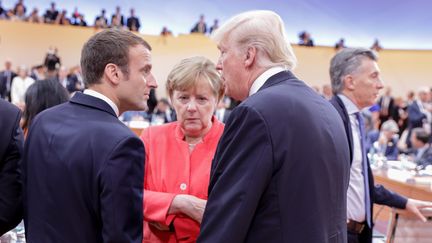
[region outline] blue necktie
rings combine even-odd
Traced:
[[[369,227],[371,227],[370,207],[371,207],[370,197],[369,190],[369,182],[367,166],[367,158],[365,146],[365,133],[364,129],[365,129],[364,125],[364,121],[362,116],[359,111],[358,113],[357,111],[356,116],[359,123],[360,136],[362,155],[362,164],[364,179],[365,190],[365,194],[366,220]]]

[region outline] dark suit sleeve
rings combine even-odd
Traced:
[[[2,131],[2,136],[6,135],[10,135],[10,141],[3,157],[0,162],[0,191],[1,195],[0,206],[0,235],[2,235],[13,228],[21,221],[23,213],[22,200],[22,191],[21,168],[20,169],[23,150],[23,136],[21,128],[19,126],[20,117],[21,117],[19,112],[17,111],[13,127],[13,131]]]
[[[426,115],[421,112],[417,104],[416,103],[412,103],[414,104],[409,105],[407,109],[408,115],[408,119],[412,127],[421,127],[423,123],[423,119],[427,118],[426,117]]]
[[[271,179],[272,173],[272,148],[267,125],[259,113],[252,108],[242,106],[237,108],[231,114],[220,142],[214,159],[212,164],[211,179],[209,189],[209,196],[201,227],[201,233],[198,242],[212,243],[213,242],[244,242],[261,196]]]
[[[128,137],[118,143],[110,155],[107,162],[102,170],[100,174],[100,197],[102,224],[103,242],[142,242],[143,216],[143,197],[144,147],[140,139],[136,137]]]
[[[404,197],[385,188],[384,186],[380,185],[374,185],[373,176],[370,167],[368,167],[368,171],[370,183],[373,187],[371,191],[373,200],[373,203],[378,203],[376,204],[384,205],[401,209],[405,209],[406,205],[408,199]]]

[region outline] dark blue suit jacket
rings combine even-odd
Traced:
[[[348,144],[341,120],[334,108],[323,98],[288,71],[283,71],[272,76],[258,92],[248,98],[233,110],[227,122],[212,164],[208,203],[205,211],[198,242],[209,243],[232,242],[306,242],[311,243],[346,242],[346,194],[349,177],[349,164],[345,163],[349,160]]]
[[[399,195],[388,190],[380,185],[375,186],[374,181],[373,175],[371,170],[369,160],[367,161],[368,169],[369,187],[370,191],[369,192],[372,204],[369,207],[371,219],[372,223],[373,209],[373,203],[404,209],[406,204],[407,199]],[[348,114],[344,105],[341,99],[336,95],[329,101],[335,107],[343,121],[347,138],[348,138],[350,149],[350,160],[345,162],[351,165],[353,157],[353,142],[352,131]],[[365,233],[369,235],[369,242],[372,242],[372,229],[367,228],[368,232]]]
[[[23,148],[23,135],[19,124],[21,116],[19,109],[15,106],[1,99],[0,100],[0,129],[1,133],[0,140],[0,198],[0,236],[16,226],[22,220],[22,191],[21,170],[20,163],[22,158]]]
[[[143,142],[119,121],[111,107],[100,99],[77,92],[69,102],[56,106],[39,114],[31,125],[26,142],[23,166],[25,196],[24,203],[24,214],[27,242],[33,242],[141,242],[143,225],[142,206],[144,149]]]

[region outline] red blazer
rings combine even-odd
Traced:
[[[174,122],[159,126],[149,127],[142,132],[141,137],[145,146],[146,155],[144,183],[144,235],[143,242],[195,242],[199,233],[199,223],[184,215],[168,215],[167,213],[173,199],[178,194],[189,194],[207,200],[208,196],[208,189],[210,170],[213,157],[219,140],[223,132],[224,125],[213,116],[213,124],[210,130],[205,136],[202,143],[197,145],[190,155],[188,143],[184,141],[184,135],[181,130],[178,122]],[[175,232],[161,231],[150,225],[149,222],[157,222],[169,226],[172,222]]]

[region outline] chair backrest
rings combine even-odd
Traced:
[[[422,214],[427,218],[427,222],[423,222],[414,215],[405,211],[394,209],[392,211],[388,229],[387,234],[387,243],[432,243],[432,210],[421,210]]]

